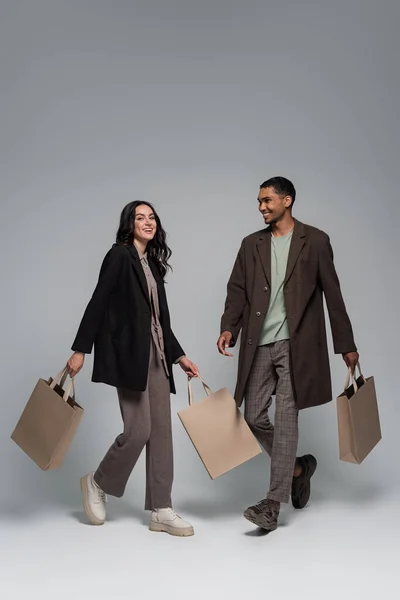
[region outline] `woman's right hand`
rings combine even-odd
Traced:
[[[73,377],[79,373],[79,372],[82,368],[84,364],[85,356],[84,354],[79,352],[75,352],[70,358],[67,363],[66,367],[67,367],[68,374],[72,377]]]

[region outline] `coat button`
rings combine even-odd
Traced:
[[[259,311],[257,311],[256,314],[257,317],[260,317],[261,316],[261,312]]]
[[[268,291],[268,286],[265,286],[263,289],[264,292]]]
[[[249,345],[252,345],[253,341],[252,343],[252,339],[249,339],[248,342]]]

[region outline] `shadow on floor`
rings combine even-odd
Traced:
[[[107,502],[107,522],[117,522],[120,520],[131,520],[138,521],[144,525],[148,525],[149,513],[137,507],[131,505],[119,499]],[[74,510],[68,514],[75,520],[85,525],[92,526],[82,508],[81,510]]]

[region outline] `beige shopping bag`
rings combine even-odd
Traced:
[[[194,404],[191,383],[189,381],[189,406],[178,413],[180,419],[211,478],[214,479],[256,456],[261,453],[261,449],[238,408],[235,401],[226,388],[221,389],[214,393],[200,377],[207,397]]]
[[[337,408],[340,460],[353,463],[360,464],[379,442],[382,438],[374,377],[365,378],[362,374],[360,365],[358,365],[359,377],[355,378],[349,369],[346,379],[344,391],[337,399]]]
[[[40,379],[35,387],[25,408],[11,436],[14,442],[43,470],[55,469],[60,467],[83,415],[83,409],[75,402],[75,394],[74,379],[70,380],[69,384],[64,388],[68,370],[64,369],[53,379],[51,378],[47,381]]]

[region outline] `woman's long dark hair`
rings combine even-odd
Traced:
[[[160,274],[164,278],[168,270],[173,268],[167,263],[171,255],[171,251],[166,242],[166,233],[162,226],[161,221],[153,206],[149,202],[143,201],[133,201],[125,206],[121,213],[119,228],[116,237],[116,243],[122,245],[133,245],[134,241],[134,233],[136,210],[139,206],[144,205],[148,206],[153,212],[157,226],[156,233],[153,239],[147,244],[147,252],[149,256],[156,264]]]

